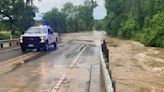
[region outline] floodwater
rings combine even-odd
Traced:
[[[135,41],[126,40],[122,40],[109,37],[106,38],[109,47],[110,53],[110,67],[112,71],[112,76],[113,78],[116,82],[116,92],[164,92],[164,50],[163,48],[147,47],[140,43]]]

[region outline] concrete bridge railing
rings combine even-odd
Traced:
[[[0,49],[14,47],[19,46],[19,39],[15,39],[11,40],[0,40]]]
[[[108,92],[116,92],[115,85],[115,81],[112,80],[112,75],[109,63],[109,49],[107,47],[105,40],[104,40],[101,46],[100,56],[101,60],[100,68],[101,74],[103,78],[103,85],[105,86],[105,90],[103,91]]]

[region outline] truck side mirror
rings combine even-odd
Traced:
[[[54,33],[49,29],[48,30],[48,34],[51,35]]]
[[[24,34],[24,31],[22,31],[21,34]]]

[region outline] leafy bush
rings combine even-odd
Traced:
[[[95,29],[98,30],[104,30],[104,21],[102,20],[96,20],[95,23]]]
[[[0,40],[5,40],[10,39],[10,33],[8,32],[0,32]],[[13,39],[18,38],[20,38],[18,37],[22,34],[18,31],[16,31],[14,35],[12,37]]]
[[[143,28],[144,39],[140,40],[147,46],[157,46],[164,47],[164,15],[163,17],[164,13],[164,12],[160,12],[156,14],[155,14],[151,20],[150,21],[149,26],[148,26],[145,28]]]
[[[11,36],[7,33],[0,33],[0,40],[3,40],[11,38],[9,37]]]
[[[126,22],[125,20],[125,24],[124,22],[119,30],[118,35],[119,37],[128,39],[132,38],[134,33],[137,29],[137,24],[135,19],[131,17],[132,18],[129,18]]]
[[[13,34],[13,39],[18,38],[20,37],[21,33],[20,31],[16,31],[14,35]]]

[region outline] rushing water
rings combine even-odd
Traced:
[[[138,42],[127,40],[123,40],[111,38],[107,38],[107,42],[109,46],[110,52],[110,62],[112,70],[113,75],[112,75],[114,80],[116,81],[116,92],[164,92],[164,49],[162,48],[150,47],[146,47],[142,44]]]

